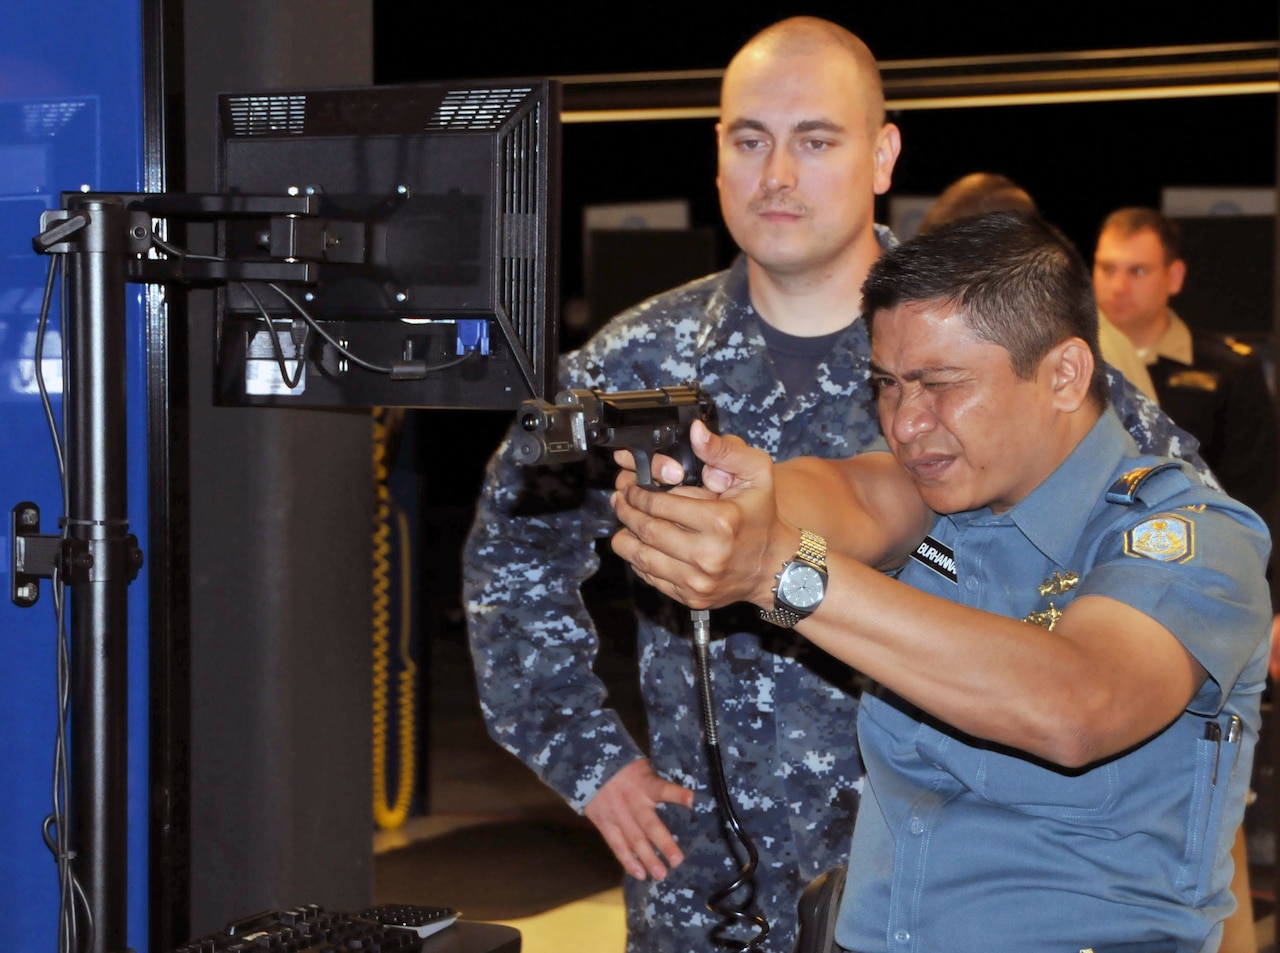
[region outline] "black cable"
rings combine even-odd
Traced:
[[[78,910],[84,910],[90,939],[93,935],[92,914],[82,887],[71,868],[75,855],[68,845],[67,806],[70,788],[67,729],[70,709],[70,654],[65,612],[65,583],[56,560],[50,582],[57,639],[55,670],[57,718],[52,785],[52,808],[42,824],[42,836],[56,863],[59,888],[58,949],[64,953],[72,953],[81,948]],[[70,512],[63,443],[44,376],[44,343],[47,332],[52,294],[60,267],[59,255],[51,258],[37,327],[34,357],[36,382],[55,454],[63,512]],[[67,340],[64,327],[62,335],[62,365],[65,369]],[[62,538],[65,545],[69,530],[64,518],[62,522]],[[64,300],[62,314],[67,313]]]
[[[378,373],[390,375],[395,372],[395,368],[375,365],[360,358],[351,352],[326,332],[313,316],[288,293],[274,282],[267,282],[268,286],[278,293],[303,319],[314,331],[341,354],[365,369]],[[419,370],[423,372],[431,372],[448,369],[457,366],[478,354],[478,350],[470,347],[464,354],[454,359],[434,365],[423,365]]]
[[[305,359],[304,355],[307,339],[306,335],[295,346],[296,373],[291,379],[287,366],[287,362],[278,339],[274,332],[274,325],[264,305],[248,283],[240,282],[245,291],[253,301],[266,325],[283,382],[289,390],[295,389],[300,381],[305,368]],[[210,261],[226,261],[222,256],[193,254],[162,239],[153,232],[151,236],[152,243],[167,254],[181,261],[188,259]]]
[[[267,330],[284,385],[291,391],[297,387],[305,371],[305,349],[309,332],[305,332],[301,341],[295,341],[295,375],[290,378],[286,360],[272,321],[267,310],[249,284],[242,282],[242,286],[257,307],[268,330]]]
[[[303,319],[312,330],[333,347],[344,357],[361,367],[372,372],[386,375],[390,375],[394,372],[392,367],[375,364],[357,356],[339,342],[320,326],[316,319],[289,294],[274,282],[267,282],[268,287],[277,292]]]
[[[162,239],[152,231],[150,236],[152,244],[159,248],[167,254],[180,260],[188,259],[206,261],[225,261],[225,257],[214,255],[207,255],[192,253]]]
[[[46,843],[57,861],[59,884],[59,950],[63,953],[74,953],[81,949],[79,912],[83,911],[91,949],[95,929],[91,910],[82,885],[71,867],[76,855],[66,843],[69,831],[66,807],[69,797],[69,771],[67,763],[67,718],[70,708],[70,655],[65,610],[65,584],[56,565],[51,582],[58,640],[56,670],[59,718],[55,744],[54,810],[45,820],[42,831]],[[63,539],[68,533],[64,525]]]
[[[719,745],[709,661],[709,612],[705,610],[692,610],[695,673],[699,688],[699,697],[704,729],[704,740],[714,793],[727,829],[740,845],[746,856],[736,879],[710,896],[707,901],[708,909],[724,917],[724,923],[711,932],[711,939],[716,945],[743,953],[760,950],[769,933],[769,925],[764,917],[747,909],[751,899],[750,892],[741,905],[730,903],[728,898],[739,890],[750,885],[758,863],[758,853],[754,844],[741,825],[732,806]],[[756,929],[756,935],[748,942],[725,935],[732,928],[745,927]]]
[[[266,282],[267,286],[281,296],[289,306],[295,310],[312,330],[345,358],[370,372],[393,376],[397,373],[397,367],[375,364],[355,354],[326,331],[311,314],[286,291],[275,282]],[[299,360],[297,376],[291,384],[285,368],[285,359],[274,334],[274,327],[264,307],[246,282],[238,282],[248,292],[267,324],[286,385],[292,390],[300,380],[304,362]],[[180,260],[187,259],[226,262],[226,257],[192,254],[158,237],[153,232],[151,236],[152,243],[167,254]],[[423,364],[412,369],[414,377],[453,368],[479,355],[478,348],[468,348],[462,356],[434,365]]]
[[[43,374],[44,341],[47,328],[52,292],[60,267],[59,256],[53,255],[50,261],[37,327],[35,353],[35,377],[55,453],[64,512],[69,512],[69,504],[65,468],[65,460],[62,443]],[[65,352],[65,332],[60,337]]]

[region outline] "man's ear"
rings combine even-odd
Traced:
[[[716,139],[717,155],[717,173],[715,179],[715,184],[718,191],[721,185],[720,166],[720,154],[724,145],[724,124],[720,122],[716,122],[714,129]]]
[[[1095,363],[1092,352],[1084,340],[1073,337],[1062,342],[1053,348],[1045,358],[1051,373],[1055,407],[1066,412],[1074,412],[1087,400],[1092,385]]]
[[[1184,260],[1180,259],[1173,259],[1167,267],[1167,273],[1168,277],[1167,290],[1170,296],[1176,295],[1180,292],[1184,282],[1186,274],[1186,264]]]
[[[882,195],[888,191],[891,185],[893,171],[901,150],[901,134],[899,128],[890,122],[882,126],[877,134],[874,151],[875,167],[873,179],[873,189],[875,194]]]

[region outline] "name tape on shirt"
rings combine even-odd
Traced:
[[[957,583],[957,573],[953,550],[931,537],[927,536],[910,557],[926,566],[953,583]]]

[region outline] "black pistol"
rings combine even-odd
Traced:
[[[582,460],[592,448],[628,449],[634,456],[638,484],[654,489],[651,471],[652,455],[660,453],[671,457],[683,465],[685,485],[700,485],[701,462],[694,455],[688,438],[693,421],[700,420],[714,432],[718,432],[715,403],[696,381],[685,385],[630,391],[607,392],[597,389],[565,389],[556,394],[552,404],[540,399],[524,400],[518,411],[519,428],[513,442],[513,457],[522,465],[551,464]]]

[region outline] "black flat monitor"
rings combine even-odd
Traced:
[[[1176,218],[1181,231],[1181,253],[1187,265],[1187,273],[1181,292],[1171,300],[1171,307],[1192,326],[1210,331],[1252,338],[1268,338],[1274,333],[1275,311],[1274,299],[1275,281],[1276,220],[1274,215],[1236,215],[1180,216]]]
[[[560,91],[555,80],[531,79],[224,94],[219,97],[218,192],[249,209],[218,224],[218,254],[249,266],[261,261],[262,280],[230,280],[218,293],[216,400],[225,405],[514,409],[527,397],[550,398],[555,388],[558,318]],[[300,202],[284,214],[252,212],[273,195]]]

